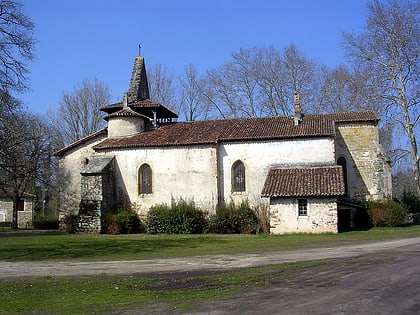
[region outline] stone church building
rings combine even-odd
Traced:
[[[203,210],[214,211],[218,204],[223,203],[248,201],[251,206],[264,206],[269,208],[271,232],[277,234],[303,232],[307,233],[338,232],[341,228],[351,227],[357,206],[355,201],[368,200],[380,200],[391,196],[391,170],[379,142],[378,127],[379,118],[374,111],[367,111],[327,114],[303,115],[300,110],[299,95],[295,94],[295,114],[291,117],[244,118],[186,122],[177,122],[178,115],[162,105],[150,99],[144,57],[136,56],[129,88],[122,102],[101,107],[108,125],[95,133],[55,152],[58,157],[62,183],[60,198],[60,221],[70,214],[78,215],[78,228],[80,232],[97,233],[101,232],[101,218],[108,213],[112,213],[118,205],[127,202],[136,204],[140,216],[144,216],[152,205],[164,203],[170,204],[172,199],[192,200]]]

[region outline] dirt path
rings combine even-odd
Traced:
[[[0,280],[24,278],[44,277],[48,276],[55,277],[80,276],[106,274],[137,274],[210,270],[226,270],[238,268],[276,264],[291,262],[312,260],[357,257],[363,255],[400,250],[401,248],[420,247],[420,237],[414,238],[369,242],[361,244],[290,251],[273,252],[256,254],[222,255],[200,256],[185,258],[125,261],[77,262],[73,261],[55,262],[48,261],[24,262],[0,262]]]
[[[257,288],[231,298],[201,303],[194,311],[181,312],[177,314],[212,315],[219,315],[290,314],[311,315],[342,314],[351,315],[355,314],[406,315],[420,315],[420,244],[413,244],[408,246],[396,247],[391,249],[387,248],[382,251],[351,258],[330,259],[323,265],[300,269],[295,272],[274,274],[263,288]],[[152,311],[147,314],[174,314],[157,309]]]

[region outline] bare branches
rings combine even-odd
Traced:
[[[181,110],[184,114],[185,119],[188,121],[201,120],[206,120],[209,116],[209,107],[205,101],[205,96],[203,93],[203,83],[202,79],[198,76],[197,71],[193,65],[189,64],[189,65],[185,67],[184,76],[180,77],[181,103]]]
[[[305,57],[294,45],[290,45],[281,53],[272,47],[265,47],[261,48],[253,47],[246,49],[242,48],[232,54],[232,60],[214,69],[208,70],[204,76],[202,92],[205,96],[209,107],[215,109],[213,113],[216,117],[257,117],[273,115],[289,115],[293,106],[293,93],[298,90],[305,104],[305,110],[309,112],[313,111],[318,101],[318,72],[320,68],[315,62]]]
[[[357,69],[369,75],[366,85],[370,85],[377,101],[387,111],[385,116],[400,123],[404,131],[408,141],[413,164],[414,174],[420,195],[420,171],[418,146],[416,129],[419,119],[419,94],[420,86],[419,82],[420,32],[420,3],[416,1],[407,1],[403,2],[394,0],[385,3],[378,0],[374,0],[368,4],[369,15],[365,32],[357,36],[344,33],[345,46],[349,57]],[[400,152],[405,151],[400,147],[395,149]]]
[[[104,126],[104,122],[99,108],[110,103],[110,92],[108,86],[100,80],[95,79],[93,80],[85,80],[80,84],[76,85],[72,92],[64,92],[61,98],[59,108],[58,124],[62,133],[65,145],[71,143],[89,135],[98,130]]]
[[[22,112],[14,112],[3,113],[0,118],[0,159],[0,186],[14,202],[15,206],[13,212],[13,227],[17,228],[17,209],[16,205],[23,194],[33,190],[36,186],[43,185],[50,180],[53,164],[51,160],[51,155],[52,151],[48,129],[39,117]]]
[[[32,36],[34,25],[32,21],[22,12],[22,5],[16,1],[10,0],[2,0],[0,4],[1,8],[0,23],[0,86],[3,91],[7,91],[11,90],[22,91],[27,88],[27,82],[26,77],[28,70],[26,62],[33,59],[33,52],[35,41]]]
[[[179,110],[179,106],[177,106],[175,97],[174,78],[173,76],[164,65],[158,64],[149,69],[147,73],[148,77],[148,81],[150,85],[151,99],[177,112]]]

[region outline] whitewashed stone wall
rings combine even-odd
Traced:
[[[77,214],[79,209],[79,205],[81,198],[81,172],[93,155],[95,151],[91,148],[105,139],[105,135],[98,135],[97,137],[75,147],[67,152],[65,156],[61,157],[59,161],[59,188],[60,192],[59,209],[59,219],[62,223],[65,216],[71,214]]]
[[[144,120],[138,117],[113,117],[109,119],[108,128],[108,137],[118,137],[132,135],[136,133],[140,132],[144,130]]]
[[[182,198],[188,200],[192,200],[204,210],[213,210],[217,203],[217,189],[216,150],[215,146],[208,145],[206,146],[171,147],[155,148],[148,148],[112,151],[106,153],[115,155],[115,169],[117,193],[117,202],[121,202],[124,198],[128,198],[129,202],[137,204],[140,215],[145,215],[151,206],[162,203],[170,204],[172,198],[177,199]],[[139,194],[138,187],[138,174],[139,168],[144,164],[148,164],[152,170],[152,194]]]
[[[105,154],[115,155],[116,161],[116,181],[118,200],[123,200],[125,195],[129,202],[137,204],[141,214],[145,215],[151,206],[161,203],[170,203],[172,198],[177,199],[182,198],[193,201],[204,210],[213,211],[217,204],[218,199],[217,176],[221,176],[221,188],[222,198],[227,202],[233,201],[239,203],[244,200],[248,200],[252,204],[257,204],[268,201],[261,199],[261,192],[269,169],[273,167],[287,167],[293,165],[317,165],[334,164],[334,144],[331,138],[323,139],[310,139],[290,141],[273,141],[249,143],[237,143],[221,144],[217,150],[216,145],[155,148],[143,148],[139,149],[111,151]],[[246,192],[232,192],[231,181],[231,169],[236,160],[240,160],[245,164],[246,178]],[[142,164],[147,164],[152,168],[153,184],[153,194],[139,195],[138,190],[138,170]],[[221,168],[218,173],[216,156],[218,150]]]
[[[221,145],[220,154],[220,158],[222,161],[222,171],[224,200],[228,202],[232,199],[236,204],[247,199],[252,204],[266,203],[267,200],[261,198],[261,192],[268,173],[271,168],[282,168],[298,166],[303,167],[307,166],[334,165],[334,143],[332,138],[312,138],[308,139],[301,139],[247,143],[229,143]],[[232,165],[238,160],[242,161],[245,166],[245,170],[246,192],[232,192],[232,182],[231,173]]]
[[[226,143],[209,145],[129,149],[110,151],[99,153],[106,156],[115,156],[114,172],[116,181],[116,204],[125,202],[136,203],[140,215],[145,215],[151,206],[162,203],[170,204],[172,198],[177,199],[181,198],[194,201],[198,206],[207,211],[214,211],[218,201],[218,191],[217,182],[220,175],[220,198],[226,202],[233,201],[237,203],[247,200],[252,204],[268,203],[268,199],[262,199],[260,195],[269,169],[275,167],[330,165],[335,164],[334,149],[334,143],[332,138],[305,139],[241,143]],[[74,196],[67,204],[67,209],[74,209],[72,213],[76,214],[80,200],[80,172],[84,166],[83,162],[87,157],[91,160],[92,146],[97,142],[92,142],[86,147],[67,156],[61,162],[65,169],[73,169],[67,187],[73,192],[69,195]],[[246,192],[232,192],[231,177],[231,167],[238,159],[245,164],[246,180]],[[141,195],[138,190],[138,171],[142,164],[147,164],[152,168],[153,193]],[[220,171],[217,170],[217,151],[219,156]]]
[[[298,202],[296,198],[272,198],[270,202],[270,233],[275,234],[300,233],[338,233],[338,225],[337,202],[336,198],[308,198],[308,216],[298,216]]]

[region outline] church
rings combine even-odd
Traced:
[[[298,94],[294,94],[294,115],[257,118],[244,118],[180,122],[176,113],[149,98],[149,89],[144,58],[138,55],[135,60],[128,91],[124,94],[123,101],[101,107],[107,127],[54,152],[59,159],[60,185],[60,223],[64,224],[66,216],[77,215],[77,231],[87,233],[101,233],[101,219],[124,203],[136,204],[139,216],[144,218],[151,206],[164,203],[170,204],[173,199],[191,200],[204,211],[213,212],[219,204],[233,202],[238,204],[245,200],[253,207],[267,207],[270,219],[270,232],[274,234],[297,233],[336,233],[353,225],[359,202],[365,200],[381,200],[391,197],[391,168],[379,141],[378,123],[379,119],[374,111],[303,115]]]

